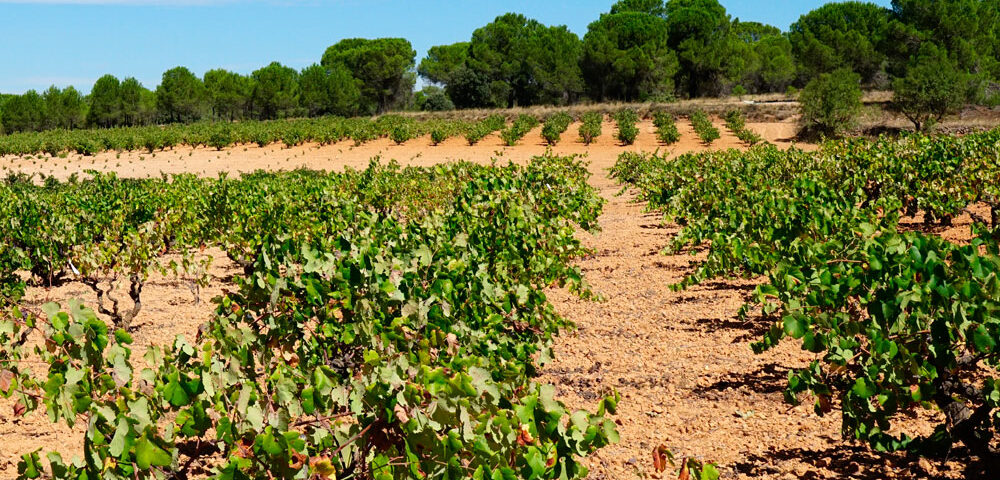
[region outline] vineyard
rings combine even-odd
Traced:
[[[910,479],[946,472],[995,456],[1000,418],[1000,129],[961,137],[912,135],[828,142],[809,152],[770,144],[735,110],[724,116],[725,131],[699,111],[687,122],[656,110],[646,124],[633,109],[611,116],[488,117],[473,121],[417,120],[401,116],[212,124],[0,136],[0,143],[95,141],[174,133],[180,146],[204,137],[221,157],[258,135],[280,143],[311,142],[332,131],[342,140],[403,144],[427,135],[426,153],[443,143],[517,145],[510,155],[476,163],[428,158],[421,167],[374,159],[361,169],[346,163],[335,173],[306,169],[201,176],[189,173],[134,179],[103,170],[78,171],[63,180],[12,171],[0,185],[0,312],[0,424],[15,430],[42,420],[72,440],[73,450],[30,442],[0,472],[24,478],[585,478],[781,478],[788,473],[834,479],[853,474],[861,456]],[[219,287],[210,272],[216,262],[232,266],[200,327],[176,338],[142,338],[161,278],[194,297]],[[807,444],[845,452],[847,467],[781,446]],[[87,302],[50,295],[69,284],[86,293]],[[551,153],[569,142],[591,154],[589,158]],[[529,158],[515,153],[530,146],[550,152]],[[839,437],[819,439],[832,417]],[[904,458],[927,459],[945,466],[933,470]]]

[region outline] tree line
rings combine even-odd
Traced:
[[[5,132],[89,126],[102,127],[214,119],[227,121],[327,115],[368,115],[403,109],[499,108],[543,104],[563,105],[589,101],[669,101],[673,99],[790,91],[831,75],[858,84],[859,88],[906,91],[895,105],[919,126],[960,104],[997,102],[1000,76],[1000,0],[894,0],[890,9],[864,2],[829,3],[804,15],[785,32],[774,26],[732,18],[717,0],[620,0],[590,25],[582,38],[563,26],[550,26],[511,12],[474,31],[468,41],[433,47],[417,65],[415,51],[405,38],[346,39],[328,48],[319,63],[299,71],[275,62],[248,75],[213,69],[200,78],[183,66],[166,71],[157,89],[150,91],[133,78],[121,80],[109,75],[99,79],[87,97],[72,87],[0,97],[0,123]],[[416,75],[424,78],[428,85],[414,93]]]
[[[394,38],[344,40],[328,48],[320,62],[299,71],[276,61],[247,75],[220,69],[209,70],[200,78],[184,66],[164,71],[160,84],[152,91],[133,78],[119,79],[112,75],[105,75],[96,81],[89,95],[85,96],[72,86],[62,89],[54,86],[40,94],[33,90],[21,95],[6,95],[0,98],[0,123],[5,132],[35,131],[60,128],[132,126],[205,120],[271,119],[328,115],[351,116],[376,114],[403,107],[410,98],[415,80],[415,52],[407,40]]]

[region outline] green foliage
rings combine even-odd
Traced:
[[[208,145],[215,148],[220,151],[232,145],[234,141],[232,134],[229,128],[223,126],[214,129],[209,138]]]
[[[680,134],[673,116],[666,112],[662,111],[658,111],[653,113],[653,122],[656,129],[656,134],[659,141],[666,145],[674,144],[680,140]]]
[[[920,54],[912,63],[907,70],[906,76],[896,79],[893,83],[893,107],[904,115],[913,123],[916,130],[921,131],[929,129],[946,115],[956,111],[965,104],[969,96],[970,82],[969,76],[961,72],[955,64],[949,59],[944,52],[930,45],[925,45]]]
[[[453,83],[455,72],[464,66],[468,56],[469,42],[460,42],[454,44],[433,46],[429,49],[426,57],[421,60],[417,70],[419,75],[431,82],[439,84],[449,85]]]
[[[617,131],[617,139],[624,145],[632,145],[638,135],[639,131],[637,124],[639,118],[635,110],[629,109],[622,109],[613,116],[616,123]]]
[[[719,139],[721,135],[718,129],[713,124],[711,120],[705,112],[701,110],[697,110],[690,115],[690,120],[696,133],[705,145],[711,145],[714,141]]]
[[[583,48],[580,63],[591,97],[599,101],[610,100],[637,101],[673,95],[674,77],[678,70],[677,54],[667,45],[667,22],[662,18],[645,13],[628,10],[619,11],[613,8],[612,13],[602,15],[600,19],[590,24],[583,41]]]
[[[705,246],[709,251],[694,273],[674,288],[680,288],[720,276],[768,277],[741,314],[759,311],[774,324],[754,348],[761,353],[790,337],[817,356],[815,362],[790,374],[785,400],[796,404],[804,393],[813,394],[820,416],[839,408],[844,436],[867,442],[879,451],[905,449],[929,456],[949,450],[953,442],[962,442],[970,455],[987,455],[996,433],[998,355],[994,354],[1000,337],[1000,242],[999,168],[995,160],[1000,150],[1000,129],[959,138],[913,136],[826,144],[820,152],[782,151],[772,146],[669,158],[634,154],[623,155],[611,172],[620,181],[639,189],[640,197],[684,226],[669,249],[675,251]],[[908,231],[899,225],[900,216],[923,213],[926,221],[944,223],[977,201],[991,207],[991,220],[976,217],[969,244],[956,244],[931,234]],[[922,409],[938,413],[935,432],[921,438],[893,423]]]
[[[475,80],[477,88],[483,88],[488,92],[486,104],[470,105],[466,102],[455,100],[460,106],[505,107],[543,103],[565,103],[574,99],[584,89],[578,61],[581,45],[580,39],[565,26],[549,27],[518,14],[508,13],[498,17],[492,22],[474,31],[468,47],[468,56],[465,63],[468,72],[462,72],[465,81]],[[475,95],[466,94],[461,97],[472,99]]]
[[[96,81],[89,96],[89,110],[87,122],[90,126],[109,127],[121,124],[121,116],[120,83],[118,79],[111,75],[104,75]]]
[[[416,127],[412,122],[404,121],[399,123],[393,127],[390,133],[390,137],[398,146],[416,137]]]
[[[752,146],[763,141],[763,137],[749,129],[746,125],[746,120],[742,111],[735,109],[727,112],[725,116],[726,127],[736,135],[741,141],[745,142],[748,146]]]
[[[416,54],[409,41],[399,38],[381,38],[372,40],[355,38],[343,40],[328,48],[322,58],[321,64],[332,72],[340,69],[351,74],[360,94],[358,112],[364,114],[384,113],[390,109],[405,105],[409,99],[415,80],[411,72],[414,67]]]
[[[44,124],[45,129],[55,129],[59,128],[68,129],[78,128],[84,126],[87,113],[87,105],[85,99],[75,88],[71,86],[61,90],[53,85],[43,93],[45,119]]]
[[[490,134],[504,129],[506,122],[502,116],[498,115],[493,115],[485,119],[469,126],[465,134],[465,138],[470,146],[477,144],[481,140]]]
[[[37,131],[43,129],[45,120],[44,112],[45,104],[43,97],[33,90],[29,90],[26,94],[13,96],[5,103],[4,110],[3,120],[6,130],[10,132]]]
[[[464,122],[445,122],[430,120],[418,122],[405,120],[406,130],[395,131],[404,119],[397,115],[385,115],[374,121],[370,119],[327,117],[308,119],[269,121],[244,121],[230,124],[205,122],[183,125],[177,124],[164,127],[154,126],[72,131],[59,130],[42,132],[22,133],[0,137],[0,155],[32,155],[43,152],[56,152],[76,150],[90,155],[110,150],[121,151],[143,149],[151,152],[181,144],[192,146],[207,145],[216,146],[221,145],[230,146],[237,143],[255,143],[262,147],[277,142],[283,142],[287,145],[297,145],[307,141],[325,145],[349,138],[360,144],[377,139],[406,134],[411,138],[428,133],[434,128],[444,125],[449,129],[449,137],[465,128]],[[212,136],[224,131],[229,142],[220,137],[213,141]],[[493,125],[497,122],[493,118],[488,124]],[[503,119],[499,116],[501,129]]]
[[[862,92],[860,88],[860,77],[855,73],[845,68],[831,73],[823,74],[808,83],[801,93],[799,99],[802,111],[802,122],[805,128],[815,130],[824,134],[836,136],[853,127],[862,107]]]
[[[345,477],[364,470],[379,478],[448,477],[556,479],[585,477],[580,458],[618,439],[613,421],[618,395],[600,400],[596,412],[570,411],[554,398],[554,386],[535,383],[539,364],[549,357],[552,337],[572,324],[555,314],[543,291],[553,285],[566,285],[583,295],[589,292],[573,260],[588,252],[575,237],[576,228],[594,229],[604,201],[587,182],[587,167],[575,157],[539,157],[524,166],[479,166],[463,163],[420,169],[373,163],[366,170],[332,174],[308,171],[248,174],[238,179],[201,179],[188,175],[152,180],[121,180],[108,176],[66,185],[37,186],[25,181],[0,186],[2,216],[45,224],[5,233],[0,265],[27,258],[61,270],[75,264],[85,277],[106,267],[108,255],[91,255],[77,249],[99,248],[86,241],[74,248],[46,250],[71,257],[47,260],[24,242],[62,239],[53,216],[74,215],[81,239],[137,235],[153,225],[155,232],[134,242],[118,255],[160,251],[158,241],[182,252],[218,245],[243,269],[234,290],[217,299],[217,310],[193,343],[183,337],[148,350],[140,370],[131,356],[128,328],[112,328],[81,304],[13,307],[0,316],[0,370],[5,380],[0,394],[21,406],[14,415],[46,413],[52,421],[72,426],[86,418],[85,431],[79,431],[84,461],[67,463],[54,451],[44,465],[39,451],[25,453],[19,464],[20,476],[70,478],[189,476],[192,463],[209,463],[212,476],[248,478]],[[27,207],[52,206],[51,215],[32,215]],[[109,238],[103,249],[122,244]]]
[[[286,67],[277,62],[273,62],[267,66],[252,72],[251,102],[253,114],[259,119],[274,119],[295,116],[295,110],[298,106],[299,84],[298,72],[290,67]]]
[[[733,68],[732,63],[740,61],[744,58],[742,50],[748,50],[743,42],[732,35],[730,18],[725,9],[717,0],[668,0],[665,4],[665,17],[667,22],[668,44],[677,54],[680,64],[680,70],[677,79],[678,89],[688,97],[717,96],[723,93],[721,87],[725,80],[727,71]]]
[[[427,86],[415,94],[415,106],[418,110],[425,111],[449,111],[455,109],[455,105],[442,88],[435,86]]]
[[[250,79],[237,73],[221,69],[214,69],[205,73],[203,81],[213,117],[232,121],[243,118],[248,112],[252,86]]]
[[[204,113],[203,108],[206,95],[204,83],[185,67],[176,67],[164,72],[160,85],[156,89],[157,106],[165,117],[172,122],[187,122],[199,120]]]
[[[549,117],[545,122],[541,133],[543,138],[548,145],[556,145],[559,141],[562,134],[566,131],[573,120],[572,116],[564,112],[559,112]]]
[[[892,62],[898,67],[890,73],[903,77],[912,58],[918,57],[927,44],[933,44],[946,51],[950,61],[954,63],[961,72],[984,75],[996,82],[1000,77],[1000,10],[995,0],[895,0],[893,4],[894,22],[891,26],[893,30],[890,39],[889,50],[893,57]]]
[[[526,114],[520,114],[514,121],[509,128],[504,129],[501,133],[501,138],[507,146],[513,146],[528,133],[539,124],[538,119],[532,115]]]
[[[879,72],[886,57],[888,34],[891,14],[890,10],[872,3],[850,1],[841,3],[829,3],[804,15],[790,27],[789,38],[795,55],[806,78],[811,79],[842,69],[847,69],[859,75],[859,80],[870,84]]]
[[[579,129],[580,140],[585,144],[589,145],[601,135],[602,131],[602,125],[604,118],[603,114],[596,112],[586,112],[582,118],[582,123]]]

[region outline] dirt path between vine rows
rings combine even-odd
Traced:
[[[556,385],[559,397],[574,409],[593,409],[599,399],[613,389],[622,395],[617,414],[621,443],[606,447],[587,459],[591,479],[675,478],[677,469],[659,474],[653,468],[652,451],[661,444],[673,452],[679,463],[683,457],[718,463],[724,479],[786,479],[985,478],[960,463],[909,459],[897,454],[880,454],[841,439],[839,410],[821,418],[814,413],[811,398],[794,408],[782,401],[789,369],[806,366],[813,357],[788,341],[771,351],[755,356],[750,347],[771,324],[756,315],[741,322],[736,314],[755,286],[752,281],[714,281],[676,293],[668,287],[690,273],[699,256],[662,254],[662,250],[680,227],[662,222],[659,215],[645,212],[631,194],[616,195],[620,190],[598,161],[592,182],[608,201],[596,235],[580,234],[596,254],[579,262],[588,281],[606,300],[598,303],[582,300],[561,290],[549,292],[558,312],[577,323],[578,329],[556,340],[554,362],[545,366],[542,381]],[[910,433],[930,434],[928,419],[913,418],[901,423]]]

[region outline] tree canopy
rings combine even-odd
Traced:
[[[381,113],[404,104],[410,97],[415,80],[413,73],[416,54],[409,41],[399,38],[381,38],[372,40],[356,38],[343,40],[328,48],[322,58],[321,65],[332,71],[338,68],[343,68],[350,72],[360,93],[359,102],[360,111],[366,113]]]
[[[667,39],[668,26],[666,20],[661,17],[640,11],[626,10],[619,8],[616,13],[604,14],[598,21],[591,23],[583,42],[583,55],[580,63],[592,98],[599,100],[617,100],[632,101],[672,95],[674,90],[674,77],[678,70],[677,54],[668,46]]]
[[[157,101],[158,106],[163,115],[170,121],[176,122],[198,120],[203,116],[206,96],[203,82],[188,69],[181,66],[168,70],[163,74],[161,83],[156,91]]]
[[[800,64],[801,74],[807,79],[842,68],[848,68],[860,75],[864,83],[873,83],[886,57],[886,43],[891,11],[871,3],[852,1],[841,3],[829,3],[803,16],[791,26],[789,36],[794,53]]]

